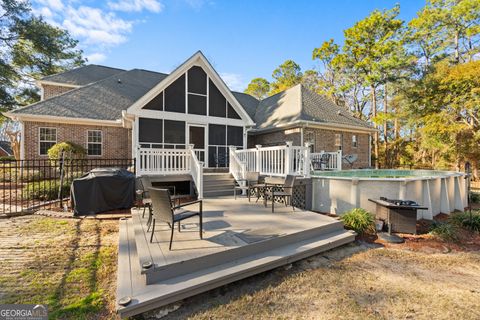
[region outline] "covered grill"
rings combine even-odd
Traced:
[[[88,173],[80,178],[74,180],[71,186],[71,193],[72,205],[74,209],[74,215],[81,215],[94,214],[117,209],[124,209],[133,207],[135,196],[135,178],[134,174],[124,169],[114,168],[100,168],[92,170]]]
[[[414,201],[408,200],[403,200],[389,199],[382,197],[379,199],[368,199],[376,204],[376,219],[381,220],[385,223],[388,228],[388,232],[411,233],[416,235],[417,210],[426,210],[429,208],[421,206]]]

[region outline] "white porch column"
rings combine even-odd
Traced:
[[[260,173],[261,171],[261,155],[260,148],[263,146],[259,144],[260,145],[256,145],[255,162],[255,171]]]
[[[337,170],[342,170],[342,150],[338,150],[337,153]]]
[[[285,157],[285,175],[287,175],[291,174],[292,170],[292,165],[291,161],[293,160],[292,153],[292,149],[293,141],[288,141],[286,142]]]
[[[304,151],[304,166],[303,171],[304,175],[306,178],[310,178],[311,166],[310,151],[310,147],[311,143],[310,142],[306,142],[305,144]]]
[[[232,155],[235,151],[237,148],[234,146],[229,146],[229,173],[232,174],[232,164],[233,160],[232,159]]]

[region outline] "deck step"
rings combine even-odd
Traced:
[[[131,218],[119,219],[119,245],[118,252],[117,289],[117,300],[122,297],[131,296],[133,292],[138,292],[144,285],[146,283],[145,276],[141,274],[140,266],[138,263],[138,257],[134,232],[134,226]]]
[[[149,285],[144,284],[142,288],[132,288],[130,296],[132,302],[126,306],[118,308],[118,313],[122,318],[136,315],[189,297],[241,279],[293,262],[354,241],[354,233],[344,230],[337,230],[330,233],[318,235],[314,237],[282,246],[272,246],[270,250],[243,257],[207,268],[197,268],[196,272],[165,280]],[[123,288],[117,295],[117,301],[128,294],[125,289],[132,280],[132,273],[129,278],[124,272],[121,277],[119,272],[119,287]]]
[[[188,264],[181,261],[174,263],[169,263],[159,264],[155,262],[154,265],[147,269],[141,267],[146,263],[154,261],[153,257],[163,256],[158,246],[153,246],[149,245],[149,235],[152,233],[146,233],[144,229],[145,225],[141,223],[141,215],[137,212],[132,214],[134,233],[138,257],[136,264],[141,271],[145,276],[145,283],[149,284],[190,273],[194,270],[209,268],[219,264],[224,263],[260,253],[275,248],[306,240],[322,234],[326,234],[334,232],[344,231],[342,222],[333,219],[330,223],[317,226],[310,229],[282,235],[262,241],[259,241],[238,247],[233,247],[227,250],[209,254],[190,259]],[[159,252],[153,252],[150,250],[156,250]],[[243,241],[240,237],[238,240]]]

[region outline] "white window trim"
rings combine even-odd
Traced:
[[[352,148],[358,148],[358,137],[355,133],[353,136],[352,134]]]
[[[47,154],[41,154],[41,142],[53,142],[56,144],[58,141],[58,129],[55,127],[39,127],[38,130],[38,155],[41,156],[48,156],[48,151]],[[54,129],[55,131],[55,141],[53,141],[41,140],[41,129]]]
[[[86,140],[86,146],[87,156],[90,157],[102,157],[103,155],[103,141],[104,143],[103,136],[103,131],[99,129],[89,129],[88,131],[87,129]],[[100,144],[100,155],[89,155],[88,152],[88,145],[90,144]],[[89,142],[89,132],[100,132],[101,143],[95,142]]]

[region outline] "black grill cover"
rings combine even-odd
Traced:
[[[74,180],[71,186],[71,193],[72,205],[74,208],[74,215],[81,215],[94,214],[117,209],[124,209],[133,207],[135,196],[135,178],[134,174],[124,169],[112,168],[102,168],[92,170],[80,178]]]

